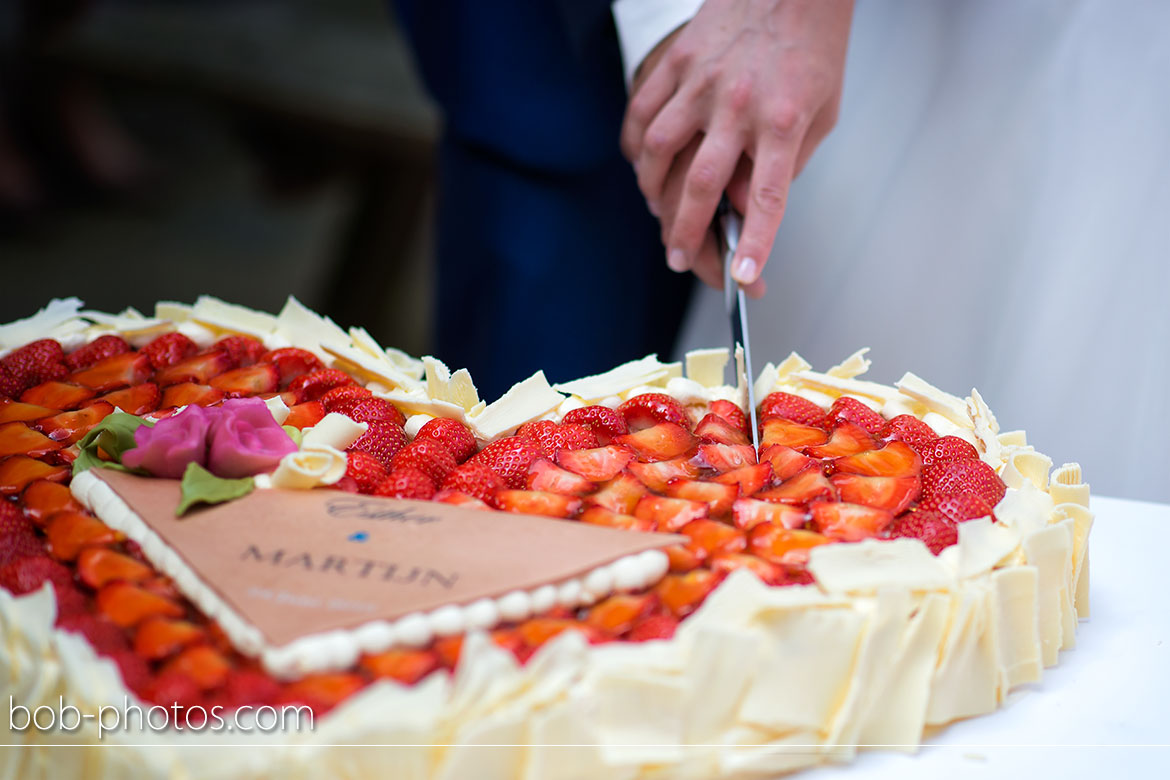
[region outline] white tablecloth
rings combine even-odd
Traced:
[[[915,755],[865,750],[854,764],[815,770],[800,776],[820,780],[852,778],[942,779],[979,778],[1049,780],[1056,778],[1170,778],[1170,505],[1094,497],[1091,506],[1097,516],[1090,537],[1091,581],[1091,617],[1079,625],[1076,648],[1062,652],[1059,665],[1045,671],[1043,682],[1015,690],[1000,711],[955,723],[927,737],[927,744]]]

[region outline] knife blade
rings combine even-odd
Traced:
[[[742,347],[743,357],[743,380],[746,385],[752,440],[758,456],[759,450],[759,434],[754,389],[754,372],[752,367],[748,321],[746,314],[746,300],[743,290],[731,275],[731,264],[735,254],[742,227],[742,219],[724,196],[717,211],[718,233],[724,251],[724,264],[723,268],[725,303],[731,326],[733,355],[738,352],[737,347]]]

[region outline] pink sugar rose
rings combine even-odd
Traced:
[[[227,478],[239,478],[273,470],[284,456],[297,451],[297,445],[275,420],[263,400],[255,398],[225,400],[212,423],[208,436],[207,469],[217,476]]]
[[[206,465],[208,448],[206,438],[214,417],[218,416],[219,409],[208,409],[195,405],[191,405],[178,414],[160,420],[152,427],[144,424],[134,432],[136,447],[123,453],[122,464],[131,469],[144,469],[156,477],[181,479],[188,463],[195,462],[202,466]]]

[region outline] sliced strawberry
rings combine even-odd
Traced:
[[[68,467],[51,465],[24,455],[13,455],[0,460],[0,497],[19,493],[28,485],[37,480],[46,480],[56,482],[64,481],[68,477],[69,471]]]
[[[774,478],[779,481],[783,481],[792,477],[814,464],[819,464],[819,460],[806,455],[793,448],[785,445],[775,444],[763,448],[761,453],[760,460],[768,463],[771,467]]]
[[[744,466],[715,476],[710,480],[715,483],[738,486],[738,496],[751,496],[770,484],[773,476],[773,470],[771,464],[766,461],[756,464]]]
[[[140,354],[145,355],[155,370],[159,370],[173,365],[197,352],[199,347],[188,337],[178,332],[173,332],[160,335],[148,343],[140,350]]]
[[[668,574],[654,587],[654,591],[658,596],[663,606],[669,613],[677,618],[682,618],[696,610],[721,581],[722,575],[708,570],[700,569],[684,574]]]
[[[837,458],[832,462],[832,467],[835,472],[856,474],[868,476],[903,477],[917,476],[922,470],[922,458],[905,442],[894,440],[879,449],[866,451]]]
[[[587,640],[593,643],[604,641],[608,638],[592,627],[573,619],[559,618],[542,618],[525,620],[517,626],[517,632],[527,648],[534,650],[542,646],[567,630],[576,630],[585,636]]]
[[[184,382],[165,387],[162,391],[159,407],[165,409],[191,405],[210,406],[220,402],[225,398],[224,391],[205,385],[192,382]]]
[[[711,517],[724,517],[730,513],[732,505],[739,496],[739,488],[737,484],[724,484],[713,482],[676,478],[667,483],[666,496],[705,503],[709,508]]]
[[[53,414],[59,410],[38,405],[3,399],[0,399],[0,424],[11,422],[30,422]]]
[[[37,481],[28,485],[24,490],[21,496],[21,502],[28,517],[35,523],[40,525],[49,517],[59,511],[66,510],[80,511],[82,507],[76,500],[67,486],[59,483],[46,481]]]
[[[680,529],[680,533],[689,537],[691,541],[687,546],[704,550],[708,557],[721,553],[738,553],[745,550],[747,542],[744,531],[738,528],[716,520],[706,519],[699,519],[689,522]]]
[[[633,433],[617,437],[614,442],[632,449],[641,462],[656,462],[670,460],[684,455],[695,447],[698,441],[686,428],[671,422],[665,422],[648,427],[644,427]]]
[[[896,515],[902,512],[919,496],[921,489],[920,479],[916,476],[895,477],[873,476],[845,473],[836,473],[829,478],[843,501],[887,510]]]
[[[47,545],[50,552],[57,560],[70,561],[75,560],[83,548],[92,545],[105,545],[121,541],[123,535],[92,516],[74,511],[62,511],[49,518],[46,524]]]
[[[141,416],[157,409],[161,398],[161,393],[157,385],[151,382],[144,383],[112,392],[102,396],[99,400],[112,405],[129,414]]]
[[[71,382],[87,387],[98,393],[104,393],[124,387],[136,385],[146,380],[153,373],[153,368],[147,355],[132,352],[118,355],[101,361],[86,369],[76,372],[68,378]]]
[[[912,511],[897,518],[890,530],[890,538],[915,538],[923,541],[933,554],[937,555],[944,549],[958,542],[958,533],[954,522],[938,513],[930,511]]]
[[[699,476],[701,470],[688,457],[682,457],[655,463],[641,463],[635,460],[630,462],[627,467],[630,473],[650,489],[660,492],[664,492],[670,480],[676,478],[694,478]]]
[[[301,429],[314,426],[324,418],[325,412],[319,401],[309,401],[295,404],[290,407],[290,413],[283,424]],[[406,445],[404,432],[402,446]]]
[[[635,431],[665,423],[672,423],[689,431],[691,422],[683,405],[671,396],[661,393],[644,393],[626,401],[618,407],[618,411],[624,416],[631,431]]]
[[[701,548],[686,544],[675,544],[661,549],[667,554],[669,565],[669,571],[676,573],[685,573],[697,569],[705,564],[707,559],[707,552]]]
[[[712,469],[718,473],[724,473],[757,463],[756,451],[750,444],[738,445],[714,444],[703,444],[699,446],[697,454],[691,459],[701,468]]]
[[[374,397],[360,400],[351,405],[345,414],[356,422],[390,421],[400,425],[405,424],[405,419],[401,412],[390,402],[384,399]]]
[[[624,594],[615,594],[589,608],[584,619],[585,624],[608,636],[619,637],[627,633],[637,622],[651,614],[659,604],[657,598],[652,592],[634,595]]]
[[[922,478],[922,490],[924,498],[934,495],[948,495],[964,493],[973,493],[993,508],[1006,494],[1006,485],[991,466],[978,459],[964,459],[937,463],[925,469]]]
[[[602,482],[610,480],[622,471],[634,457],[633,452],[627,448],[617,445],[583,449],[563,450],[558,453],[557,460],[559,465],[593,482]]]
[[[212,350],[186,358],[157,372],[153,380],[161,386],[165,386],[183,383],[207,384],[213,378],[237,367],[228,353],[222,350],[212,349]]]
[[[720,416],[713,413],[710,413],[703,417],[695,428],[694,433],[702,442],[727,445],[748,445],[750,441],[749,436]]]
[[[831,539],[850,542],[874,537],[890,526],[894,519],[894,514],[887,510],[851,503],[818,501],[810,505],[811,520],[813,528]]]
[[[725,399],[717,399],[710,403],[710,413],[717,415],[727,422],[734,428],[750,439],[750,425],[746,414],[737,404]]]
[[[375,679],[391,679],[405,685],[414,685],[440,667],[438,655],[431,649],[395,648],[384,652],[363,656],[359,666]]]
[[[366,686],[366,681],[360,674],[343,672],[310,674],[287,685],[280,698],[281,702],[302,702],[308,705],[318,714],[325,713]]]
[[[583,503],[579,497],[561,495],[544,491],[504,489],[496,493],[496,504],[501,510],[518,513],[564,518],[570,517],[578,511]]]
[[[600,490],[586,497],[587,503],[603,507],[619,514],[631,514],[641,498],[648,493],[646,486],[638,479],[629,474],[620,474],[601,486]],[[657,466],[662,464],[652,464]]]
[[[993,507],[977,495],[970,492],[954,494],[932,495],[919,502],[918,511],[934,511],[956,523],[984,517],[995,519]]]
[[[838,422],[831,432],[829,440],[824,444],[806,447],[804,451],[809,455],[815,458],[835,458],[850,455],[872,449],[876,446],[875,440],[861,427],[850,422]]]
[[[198,626],[188,621],[159,617],[145,619],[135,631],[133,647],[136,653],[144,659],[153,661],[168,658],[183,649],[207,639],[207,633]]]
[[[759,414],[761,419],[776,418],[782,418],[805,426],[824,426],[825,411],[812,402],[799,396],[783,392],[775,392],[768,395],[761,404]]]
[[[26,455],[30,457],[39,458],[49,453],[60,449],[65,445],[52,439],[22,422],[12,422],[0,425],[0,457],[19,454]]]
[[[298,376],[289,383],[288,390],[293,391],[300,402],[317,400],[330,390],[338,387],[355,384],[354,379],[347,373],[338,369],[320,369]]]
[[[829,440],[829,434],[821,428],[805,425],[779,417],[771,417],[763,420],[761,424],[762,433],[760,443],[761,451],[773,445],[781,445],[793,448],[798,448],[822,444]]]
[[[447,491],[457,491],[480,500],[489,505],[494,504],[496,492],[505,488],[504,480],[484,464],[467,462],[454,469],[442,483],[442,490]]]
[[[834,401],[826,415],[827,425],[831,427],[843,422],[848,422],[858,426],[871,435],[878,435],[885,426],[886,421],[882,416],[857,399],[847,396],[841,396]]]
[[[757,493],[755,497],[762,500],[790,504],[800,504],[819,499],[832,499],[836,496],[832,484],[824,474],[819,464],[815,463],[783,482],[779,486]]]
[[[49,381],[37,385],[27,390],[21,394],[20,400],[25,403],[37,405],[58,410],[66,410],[73,409],[96,394],[93,390],[78,384],[60,381]]]
[[[153,569],[139,560],[105,547],[89,547],[82,550],[77,557],[77,568],[81,580],[92,588],[97,589],[108,582],[118,580],[136,583],[144,582],[156,574]]]
[[[672,615],[658,614],[653,614],[636,623],[631,629],[627,637],[628,641],[638,642],[672,638],[679,623],[678,619]]]
[[[746,498],[742,498],[735,501],[732,508],[733,521],[736,527],[749,530],[763,523],[770,523],[776,526],[791,529],[803,528],[809,517],[807,511],[802,507]]]
[[[98,591],[96,601],[98,610],[115,624],[124,627],[132,627],[151,617],[179,618],[185,613],[183,607],[174,601],[151,592],[135,584],[117,581],[106,584]]]
[[[230,368],[252,365],[260,361],[265,351],[264,345],[257,339],[249,336],[237,335],[231,335],[216,341],[210,349],[221,351],[228,355],[231,362]]]
[[[533,462],[529,469],[527,480],[527,488],[531,490],[546,491],[566,495],[581,495],[595,491],[596,484],[570,471],[561,468],[544,458],[539,458]]]
[[[879,439],[885,441],[902,441],[912,447],[917,448],[939,438],[931,427],[914,416],[907,414],[903,414],[894,417],[887,422],[878,435]]]
[[[815,547],[832,541],[822,534],[807,530],[791,529],[769,523],[762,523],[752,527],[748,534],[748,548],[751,553],[772,562],[783,565],[803,564],[807,562],[810,550]]]
[[[922,458],[924,467],[929,467],[936,464],[954,460],[971,459],[978,459],[979,455],[975,447],[965,440],[958,437],[947,435],[915,447]]]
[[[460,491],[454,490],[439,490],[430,500],[437,502],[470,509],[485,510],[491,511],[492,507],[483,500]]]
[[[457,420],[442,418],[435,418],[425,423],[418,431],[416,438],[429,438],[438,441],[446,446],[458,463],[463,463],[476,453],[476,440],[470,429],[463,423]]]
[[[89,430],[114,411],[113,405],[104,401],[96,401],[79,410],[64,412],[38,420],[36,426],[48,437],[64,446],[73,444],[86,434]]]
[[[66,355],[64,362],[70,371],[77,371],[91,366],[103,360],[132,351],[131,347],[122,337],[108,333]]]
[[[209,690],[220,686],[225,683],[231,668],[231,662],[214,648],[206,645],[196,645],[182,650],[162,667],[160,674],[173,672],[189,676],[202,690]]]
[[[673,498],[648,494],[640,499],[634,509],[634,516],[655,522],[660,531],[674,532],[693,520],[707,518],[711,512],[706,503],[678,498]]]
[[[435,495],[436,487],[433,479],[428,473],[414,466],[399,466],[391,470],[383,481],[378,484],[374,490],[374,494],[385,497],[424,500],[430,499]]]
[[[613,528],[643,532],[652,532],[658,529],[655,521],[645,518],[641,518],[628,514],[619,513],[600,505],[591,505],[584,509],[579,518],[581,522]]]
[[[709,569],[718,574],[726,575],[738,569],[746,569],[752,572],[765,584],[772,586],[785,585],[786,577],[786,571],[784,567],[774,562],[766,560],[750,553],[720,553],[711,557],[708,562]]]
[[[361,450],[354,450],[347,453],[346,475],[354,479],[358,486],[360,492],[368,494],[373,492],[387,476],[387,471],[384,465],[374,455]]]
[[[225,372],[211,379],[209,384],[213,387],[222,391],[229,397],[243,397],[278,391],[279,385],[279,375],[275,366],[268,363],[259,363],[254,365],[240,368]]]
[[[300,377],[322,370],[323,366],[319,358],[307,350],[295,347],[287,347],[273,350],[261,355],[258,362],[271,363],[277,367],[280,387],[289,387],[292,382]]]
[[[629,433],[629,428],[625,416],[617,410],[598,405],[593,405],[569,411],[562,418],[562,423],[583,425],[592,430],[600,445],[608,445],[615,437]]]
[[[530,441],[520,437],[512,436],[494,441],[468,461],[481,463],[487,466],[503,479],[508,488],[521,489],[526,485],[528,470],[532,463],[541,456],[540,450]]]

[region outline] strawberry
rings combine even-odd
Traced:
[[[718,399],[711,402],[710,407],[710,413],[716,415],[726,421],[734,428],[750,438],[751,433],[748,419],[744,411],[734,403],[725,399]]]
[[[738,496],[752,496],[771,482],[773,471],[771,464],[765,461],[757,464],[743,466],[715,476],[710,480],[715,483],[738,486]]]
[[[44,555],[45,551],[44,544],[31,528],[31,524],[27,530],[16,530],[8,532],[0,532],[0,566],[25,557]]]
[[[595,448],[599,445],[596,437],[588,427],[577,424],[559,425],[551,421],[544,420],[527,423],[521,426],[516,435],[532,441],[547,459],[554,460],[561,450],[574,450]]]
[[[72,511],[57,512],[47,520],[45,527],[48,551],[58,560],[71,561],[75,559],[84,547],[91,545],[104,545],[120,541],[123,537],[121,533],[106,525],[96,518],[84,513]]]
[[[653,592],[657,594],[664,608],[672,615],[677,618],[685,617],[699,607],[705,598],[712,592],[722,579],[721,575],[708,570],[700,569],[684,574],[668,574],[654,587]]]
[[[695,428],[694,433],[702,442],[729,445],[744,445],[749,444],[750,440],[747,434],[722,417],[713,413],[710,413],[703,417]]]
[[[708,566],[711,571],[725,575],[739,569],[747,569],[754,573],[763,583],[772,586],[785,585],[786,571],[784,567],[774,562],[766,560],[750,553],[719,553],[709,559]]]
[[[829,538],[841,541],[858,541],[876,536],[888,527],[894,520],[893,513],[884,509],[843,502],[818,501],[809,505],[812,527]]]
[[[69,472],[68,467],[51,465],[24,455],[15,455],[0,459],[0,497],[19,493],[28,485],[37,480],[60,482],[67,479]]]
[[[780,503],[801,504],[818,499],[827,499],[832,500],[835,496],[835,490],[821,469],[819,464],[814,463],[776,487],[756,493],[756,499]]]
[[[361,493],[372,493],[388,475],[385,467],[378,458],[371,454],[362,450],[354,450],[347,453],[347,460],[346,475],[354,479]]]
[[[917,448],[940,437],[930,427],[930,426],[914,416],[907,414],[902,414],[890,419],[883,427],[878,435],[879,439],[887,442],[896,440],[904,442],[912,447]]]
[[[557,454],[557,464],[593,482],[603,482],[613,478],[635,457],[629,449],[616,445],[584,449],[562,450]]]
[[[937,555],[944,549],[958,542],[958,533],[954,522],[939,513],[929,511],[915,511],[904,514],[895,521],[890,530],[890,538],[915,538],[923,541],[933,554]]]
[[[923,499],[917,507],[917,511],[935,511],[952,521],[957,523],[988,516],[994,518],[993,508],[984,500],[975,494],[970,492],[954,494],[932,495]]]
[[[726,516],[730,511],[739,494],[739,488],[737,484],[722,484],[713,482],[675,478],[669,481],[665,493],[670,497],[697,501],[707,504],[711,516],[718,517]]]
[[[467,462],[454,469],[443,482],[441,487],[445,491],[456,491],[480,500],[489,505],[494,504],[496,492],[505,487],[503,480],[493,471],[482,463]]]
[[[234,335],[220,339],[212,345],[210,349],[221,351],[229,357],[232,368],[251,365],[259,362],[264,352],[264,346],[260,341],[252,337],[240,335]]]
[[[81,634],[88,640],[95,650],[104,655],[110,655],[130,650],[130,645],[123,629],[109,621],[99,615],[82,613],[70,615],[58,620],[57,627],[63,630]]]
[[[34,404],[30,404],[12,400],[0,399],[0,424],[11,422],[31,422],[50,415],[59,410]]]
[[[366,388],[355,385],[346,385],[332,389],[322,395],[319,401],[327,413],[336,412],[346,414],[353,405],[358,400],[372,397],[372,392]]]
[[[929,497],[935,495],[949,495],[969,492],[975,494],[993,508],[1006,494],[1006,486],[992,467],[980,460],[974,459],[963,459],[937,463],[925,469],[923,473],[923,497]]]
[[[847,396],[841,396],[834,401],[826,415],[827,424],[831,426],[846,421],[855,424],[871,435],[877,435],[885,427],[886,421],[882,416],[857,399]]]
[[[22,532],[32,532],[35,528],[18,505],[5,499],[0,499],[0,536],[11,533]]]
[[[690,430],[690,419],[681,403],[670,396],[662,393],[645,393],[627,400],[618,407],[618,411],[624,416],[631,431],[667,423],[677,425],[688,431]]]
[[[762,448],[760,460],[769,464],[775,479],[781,482],[791,477],[815,463],[819,464],[818,460],[806,455],[791,447],[779,444],[773,444]]]
[[[108,403],[129,414],[141,416],[158,408],[162,396],[158,386],[150,381],[112,392],[103,396],[98,400]]]
[[[630,641],[637,642],[661,639],[672,639],[680,621],[672,615],[660,614],[655,614],[646,617],[634,624],[626,638]]]
[[[173,713],[177,712],[186,707],[202,706],[203,700],[199,685],[193,680],[185,675],[174,671],[168,671],[159,674],[147,684],[142,693],[146,700],[165,707]],[[182,715],[174,715],[178,723],[182,721]],[[171,709],[177,704],[180,710]]]
[[[180,650],[198,642],[206,640],[207,634],[202,628],[188,621],[159,617],[144,620],[135,631],[133,643],[134,651],[143,658],[149,660],[160,660],[171,656]]]
[[[388,400],[372,397],[367,399],[362,399],[353,404],[345,414],[356,422],[371,422],[375,420],[385,420],[394,422],[401,426],[405,423],[405,419],[401,412]]]
[[[978,459],[979,455],[975,447],[965,440],[958,437],[948,435],[930,441],[916,448],[922,458],[924,467],[930,467],[936,464],[954,460],[969,459]]]
[[[368,427],[365,433],[350,446],[349,450],[362,450],[375,456],[387,469],[391,468],[394,457],[407,445],[407,436],[401,425],[389,420],[376,420],[368,423]],[[319,402],[307,402],[303,404],[299,404],[293,409],[298,409]]]
[[[23,422],[13,422],[0,425],[0,457],[16,454],[23,454],[30,457],[39,458],[51,452],[61,449],[62,444],[46,436]]]
[[[143,691],[152,683],[151,671],[147,662],[132,651],[124,650],[107,654],[108,656],[117,666],[125,687],[136,693]],[[191,718],[194,724],[195,718]]]
[[[580,498],[543,491],[504,489],[496,492],[496,504],[502,511],[562,518],[569,518],[580,509],[582,503]]]
[[[73,409],[95,395],[95,391],[80,385],[61,381],[51,381],[42,383],[30,388],[21,394],[20,398],[22,402],[59,410],[66,410]]]
[[[56,585],[64,586],[72,584],[72,576],[68,568],[44,555],[34,555],[17,558],[0,567],[0,584],[15,595],[23,595],[41,587],[44,582],[48,581]]]
[[[659,530],[672,532],[678,530],[691,521],[709,517],[710,509],[706,503],[680,498],[673,498],[649,494],[642,497],[634,508],[633,516],[654,522]]]
[[[408,499],[429,500],[435,493],[435,485],[433,479],[425,472],[417,468],[409,466],[403,466],[391,470],[384,480],[375,487],[374,494],[379,496]]]
[[[143,347],[139,353],[146,356],[155,370],[166,368],[198,352],[198,346],[188,337],[178,332],[172,332],[158,336]]]
[[[114,623],[125,628],[134,626],[148,618],[158,616],[172,618],[181,617],[184,613],[184,608],[174,601],[149,591],[137,585],[119,581],[106,584],[98,590],[96,600],[98,610]]]
[[[902,512],[920,494],[921,484],[917,476],[890,477],[884,476],[867,476],[845,473],[838,473],[829,477],[842,501],[888,510],[896,515]]]
[[[807,447],[805,453],[815,458],[834,458],[862,452],[873,448],[877,442],[860,426],[848,421],[843,421],[835,424],[831,431],[830,438],[826,443]]]
[[[395,454],[391,462],[391,469],[394,470],[405,467],[413,467],[428,475],[434,485],[440,485],[457,466],[454,458],[445,446],[434,440],[416,440]]]
[[[24,385],[20,382],[0,363],[0,400],[17,398],[24,389]]]
[[[687,546],[705,551],[708,557],[720,553],[740,553],[746,548],[746,537],[743,530],[716,520],[706,519],[695,519],[680,528],[679,532],[689,537],[690,541]]]
[[[110,333],[100,337],[68,354],[64,361],[70,372],[89,367],[105,359],[130,352],[132,347],[121,337]]]
[[[808,519],[808,512],[802,507],[747,498],[740,498],[733,502],[732,511],[734,526],[744,530],[749,530],[760,524],[767,523],[789,529],[803,528]]]
[[[825,425],[825,411],[814,403],[802,397],[784,392],[774,392],[765,397],[760,407],[759,414],[761,420],[776,417],[783,418],[802,425],[819,427]]]
[[[364,656],[360,662],[360,667],[375,679],[392,679],[404,685],[413,685],[440,667],[439,659],[434,650],[428,649],[394,648],[385,652]]]
[[[624,435],[630,431],[624,415],[617,410],[598,405],[579,408],[568,412],[561,418],[563,424],[583,425],[592,431],[602,446],[607,445],[617,436]]]
[[[9,379],[9,388],[19,388],[7,394],[14,397],[24,390],[44,382],[61,379],[69,373],[65,363],[65,355],[60,343],[51,339],[42,339],[30,343],[17,349],[0,359],[0,363]]]
[[[692,459],[684,457],[652,463],[643,463],[633,460],[627,466],[628,471],[647,487],[654,491],[664,492],[670,480],[678,477],[695,478],[699,476],[700,470],[698,466],[693,463]]]
[[[242,668],[235,668],[230,670],[223,687],[223,701],[230,710],[247,705],[255,707],[274,702],[281,693],[280,684],[260,669]]]
[[[541,454],[538,448],[530,441],[521,437],[512,436],[492,442],[469,461],[482,463],[487,466],[503,479],[507,487],[517,489],[525,487],[529,467]]]
[[[88,547],[80,552],[77,558],[77,569],[81,581],[92,588],[97,589],[108,582],[119,580],[134,583],[143,582],[155,575],[154,570],[146,564],[134,558],[105,547]]]
[[[632,433],[617,437],[615,443],[630,447],[641,462],[654,462],[670,460],[683,455],[691,450],[698,444],[698,440],[685,427],[672,422],[663,422],[647,427],[643,427]]]
[[[136,385],[146,380],[154,371],[147,354],[128,352],[102,360],[89,367],[74,373],[69,377],[70,381],[91,389],[98,393],[108,392],[123,387]]]
[[[446,418],[435,418],[425,423],[418,431],[416,439],[432,439],[445,445],[458,462],[462,464],[476,453],[476,439],[468,427],[460,421]]]
[[[748,548],[751,553],[771,562],[783,565],[802,564],[808,561],[809,552],[813,547],[830,543],[830,539],[819,533],[812,531],[788,528],[771,523],[761,523],[752,527],[748,533]]]
[[[153,380],[163,387],[170,385],[187,382],[206,385],[210,380],[223,373],[236,368],[229,354],[225,351],[213,349],[184,359],[158,371]]]
[[[582,511],[579,520],[586,523],[625,530],[637,531],[645,533],[657,530],[657,524],[652,520],[645,518],[640,518],[627,514],[619,513],[599,505],[591,505]]]
[[[605,508],[619,514],[631,514],[641,498],[648,493],[646,487],[636,478],[629,474],[619,474],[602,486],[600,490],[586,497],[587,503]]]
[[[581,495],[592,492],[597,487],[594,483],[577,474],[557,466],[545,458],[539,458],[533,462],[529,469],[526,485],[529,490],[547,491],[564,495]]]
[[[270,351],[260,356],[259,361],[273,364],[278,368],[280,386],[292,388],[290,383],[299,378],[323,370],[323,365],[317,356],[306,350],[294,347],[286,347]],[[310,400],[316,400],[318,396],[313,396]]]
[[[725,473],[746,466],[755,465],[757,461],[757,454],[754,448],[749,444],[736,445],[720,444],[703,444],[699,446],[697,454],[693,457],[693,461],[701,468],[712,469],[719,473]]]
[[[829,440],[829,434],[821,428],[806,425],[785,419],[781,417],[771,417],[763,420],[761,424],[762,435],[760,441],[761,451],[773,445],[781,445],[793,448],[798,448],[821,444]]]
[[[301,429],[314,426],[324,418],[325,412],[319,401],[309,401],[295,404],[290,407],[290,412],[283,424]],[[403,433],[403,444],[405,444],[405,433]]]
[[[634,594],[615,594],[599,602],[588,609],[583,622],[608,636],[618,637],[628,632],[638,621],[650,615],[657,606],[657,599],[652,593]]]
[[[217,376],[210,380],[209,384],[213,387],[222,391],[229,397],[242,397],[275,392],[279,386],[279,378],[277,369],[274,365],[267,363],[257,363],[257,364],[228,371]]]
[[[162,391],[159,408],[166,409],[189,405],[210,406],[220,402],[225,398],[224,392],[211,386],[189,382],[184,382],[166,387]]]
[[[288,385],[288,389],[296,394],[297,399],[301,402],[313,400],[317,400],[327,392],[335,388],[352,384],[356,384],[352,377],[343,371],[336,369],[318,369],[296,377]]]

